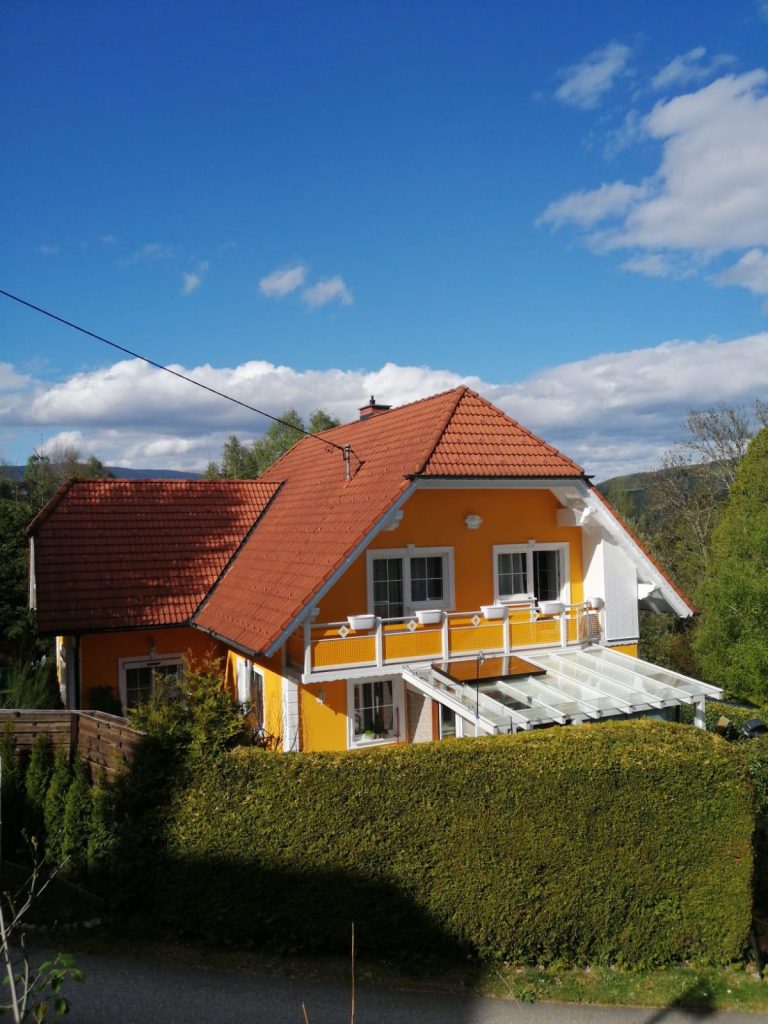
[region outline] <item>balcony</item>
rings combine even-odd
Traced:
[[[470,657],[480,653],[506,655],[526,650],[573,647],[599,643],[602,634],[601,612],[588,603],[571,604],[549,613],[532,602],[490,607],[478,611],[429,613],[439,621],[423,625],[414,614],[398,618],[353,616],[359,628],[353,629],[349,622],[308,623],[294,631],[287,644],[288,664],[302,671],[304,681],[327,679],[346,673],[360,674],[359,670],[382,669],[421,662],[447,661],[451,658]]]

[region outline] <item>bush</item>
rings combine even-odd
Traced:
[[[114,866],[114,857],[116,841],[114,822],[114,799],[113,792],[107,781],[105,771],[101,770],[97,774],[91,793],[92,807],[87,851],[88,873],[93,876],[106,872]]]
[[[52,659],[44,660],[34,663],[18,661],[12,666],[5,703],[5,707],[21,709],[50,709],[62,707],[55,679],[54,663]]]
[[[640,721],[547,730],[525,734],[340,754],[276,755],[243,749],[195,769],[168,812],[168,839],[153,908],[166,924],[217,939],[339,951],[347,949],[350,921],[355,921],[361,951],[405,955],[431,950],[478,954],[523,963],[616,963],[644,966],[691,958],[727,963],[745,947],[751,916],[753,796],[740,753],[717,737],[682,726]]]
[[[768,736],[764,735],[746,743],[742,747],[755,788],[756,802],[756,820],[754,840],[755,852],[755,906],[758,913],[768,916]]]
[[[86,871],[88,855],[88,848],[91,825],[92,805],[90,773],[88,764],[79,755],[74,758],[72,769],[72,780],[67,793],[63,822],[63,833],[62,854],[67,863],[66,872],[75,876],[82,876]]]
[[[72,780],[68,751],[61,749],[56,752],[53,769],[44,805],[44,819],[46,838],[46,850],[53,864],[57,864],[62,860],[64,840],[64,819],[67,794]]]
[[[4,851],[15,852],[21,838],[25,814],[24,787],[24,777],[23,768],[17,752],[12,723],[7,721],[0,740],[0,760],[2,767],[2,784],[0,788],[0,800],[2,808],[2,832],[0,839]]]
[[[237,704],[224,688],[221,662],[215,659],[206,659],[198,666],[189,665],[183,676],[177,679],[166,679],[156,684],[152,697],[137,708],[130,710],[128,716],[130,725],[162,742],[165,747],[180,753],[186,750],[194,758],[206,760],[217,756],[245,739],[244,721]]]
[[[44,837],[45,822],[44,815],[45,800],[52,774],[54,761],[53,750],[49,736],[42,732],[34,740],[25,779],[27,819],[27,832],[42,841]]]

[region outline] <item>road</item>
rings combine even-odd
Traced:
[[[282,977],[253,972],[90,954],[77,954],[78,965],[84,969],[86,981],[68,988],[72,1004],[71,1024],[303,1024],[302,1001],[310,1024],[348,1024],[350,1017],[350,989],[335,982]],[[602,1007],[537,1002],[533,1004],[448,994],[358,986],[355,1024],[555,1024],[691,1024],[696,1020],[714,1024],[757,1024],[762,1015],[730,1012],[693,1012],[665,1009]]]

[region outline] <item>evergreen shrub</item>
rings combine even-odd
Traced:
[[[52,864],[58,864],[63,857],[64,830],[64,818],[67,794],[72,780],[72,776],[68,751],[62,748],[56,752],[53,769],[44,805],[44,817],[46,850]]]
[[[0,757],[2,776],[2,784],[0,788],[0,803],[2,807],[2,833],[0,840],[4,852],[8,853],[15,852],[21,839],[25,815],[24,782],[24,766],[18,753],[12,723],[6,722],[0,741]]]
[[[53,769],[54,759],[52,744],[47,733],[40,733],[33,742],[25,779],[27,822],[28,835],[36,837],[41,842],[44,838],[44,805]]]
[[[66,873],[76,876],[83,876],[87,866],[87,854],[91,827],[92,805],[90,772],[89,765],[77,754],[72,764],[72,780],[67,792],[63,820],[62,856],[66,863]]]
[[[167,926],[230,941],[309,949],[347,950],[353,920],[361,952],[396,954],[460,952],[524,963],[618,964],[648,966],[684,959],[729,962],[745,948],[751,917],[753,793],[741,752],[719,738],[689,727],[646,721],[553,729],[524,734],[334,754],[277,755],[245,749],[193,769],[166,811],[167,841],[153,908]]]

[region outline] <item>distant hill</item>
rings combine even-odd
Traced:
[[[198,473],[178,471],[167,469],[138,469],[115,466],[104,467],[117,479],[202,479],[203,475]],[[25,465],[7,465],[1,468],[4,476],[20,480],[24,478]]]
[[[612,504],[620,506],[621,510],[638,520],[648,511],[649,495],[654,486],[658,485],[659,479],[665,471],[660,469],[613,477],[596,485]],[[688,465],[680,470],[690,491],[694,492],[704,485],[712,486],[712,482],[710,463]],[[714,491],[725,496],[725,491],[717,480]]]

